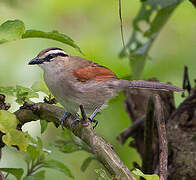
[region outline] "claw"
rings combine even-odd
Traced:
[[[89,117],[88,119],[91,123],[95,123],[95,126],[94,124],[93,129],[95,129],[98,124],[98,121],[94,119],[92,119]]]
[[[80,122],[77,118],[75,121],[74,119],[71,123],[71,127],[72,126],[76,125],[76,123]]]
[[[61,119],[61,126],[64,131],[64,123],[67,119],[68,118],[72,115],[71,114],[70,112],[65,112]]]

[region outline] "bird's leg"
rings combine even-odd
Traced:
[[[71,114],[70,112],[65,112],[61,119],[61,126],[63,130],[64,128],[64,123],[67,119],[68,118],[72,115]]]
[[[93,112],[88,119],[92,122],[96,124],[93,126],[93,129],[97,126],[98,122],[98,121],[93,118],[99,113],[100,109],[100,107],[98,108],[96,108]]]

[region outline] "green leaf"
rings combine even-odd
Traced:
[[[0,110],[0,131],[4,133],[10,132],[8,131],[12,128],[16,129],[17,125],[19,122],[15,115],[14,114],[4,110]]]
[[[50,92],[46,85],[44,81],[38,81],[34,83],[31,88],[36,92],[40,92],[39,91],[43,92],[48,95],[50,94]]]
[[[25,30],[25,26],[23,22],[19,20],[9,20],[0,25],[0,44],[5,43],[7,42],[16,40],[21,39],[23,34]]]
[[[50,160],[46,160],[42,162],[43,166],[43,167],[48,168],[55,169],[61,172],[62,172],[67,176],[73,179],[74,179],[74,178],[71,172],[68,167],[63,164],[62,162],[56,160],[52,160],[52,159]]]
[[[75,152],[83,149],[75,144],[71,143],[65,144],[65,142],[63,143],[59,144],[61,143],[59,143],[56,145],[59,149],[61,152],[66,153],[70,153]]]
[[[21,86],[17,85],[16,88],[16,95],[17,99],[16,102],[20,104],[23,104],[26,100],[26,102],[30,103],[32,102],[28,99],[31,98],[39,98],[39,96],[36,92],[31,89]]]
[[[33,161],[39,157],[40,155],[40,149],[36,147],[38,146],[34,146],[30,144],[27,149],[27,151],[30,156],[32,160]]]
[[[45,131],[47,127],[48,123],[46,120],[42,120],[41,118],[40,123],[41,129],[41,133],[42,135]]]
[[[9,146],[15,145],[19,147],[20,151],[26,151],[26,150],[28,146],[28,141],[26,137],[26,134],[16,129],[17,125],[19,122],[15,115],[9,112],[4,110],[0,110],[0,131],[6,134],[4,135],[3,135],[2,139],[5,144]]]
[[[136,169],[132,171],[132,173],[138,176],[145,178],[147,180],[159,180],[159,176],[155,174],[149,175],[143,174],[142,171],[138,170],[140,169]]]
[[[92,155],[92,156],[89,157],[84,160],[82,164],[80,170],[81,168],[81,171],[85,172],[86,170],[90,164],[92,160],[97,160],[97,158],[96,157]]]
[[[99,175],[98,180],[111,180],[111,178],[109,178],[106,172],[104,171],[106,170],[100,169],[95,169],[95,172]]]
[[[30,176],[28,176],[22,179],[25,180],[44,180],[45,178],[45,171],[43,170],[41,171],[40,171]]]
[[[17,180],[21,180],[22,176],[23,176],[24,170],[21,168],[0,168],[0,171],[6,172],[11,174],[15,176]]]
[[[43,143],[40,137],[37,137],[37,149],[38,147],[41,151],[43,148]]]
[[[45,38],[55,40],[71,46],[74,48],[75,48],[80,52],[82,53],[80,49],[70,37],[64,34],[60,33],[57,31],[46,32],[37,30],[28,30],[23,34],[22,38]]]
[[[144,0],[146,1],[142,1],[142,5],[138,13],[133,22],[133,31],[131,36],[130,39],[126,45],[126,49],[123,49],[120,54],[120,57],[128,56],[130,58],[132,69],[132,79],[140,79],[143,70],[146,62],[147,57],[149,56],[149,52],[152,46],[154,41],[158,36],[159,33],[164,26],[175,9],[183,0],[157,0],[156,2],[153,0]],[[139,26],[142,24],[146,24],[146,26]],[[145,29],[148,28],[147,30]],[[126,52],[128,51],[129,53]]]
[[[26,151],[28,146],[28,141],[26,137],[26,134],[16,129],[12,129],[14,128],[10,129],[6,134],[6,135],[3,136],[2,139],[5,144],[9,146],[15,145],[18,146],[20,151]]]
[[[16,91],[16,89],[17,88],[13,87],[9,86],[11,87],[0,87],[0,93],[5,94],[10,96],[14,96]]]

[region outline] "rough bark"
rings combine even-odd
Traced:
[[[70,130],[78,137],[86,143],[91,147],[92,151],[97,157],[99,160],[116,180],[135,180],[135,178],[130,171],[123,163],[118,156],[114,151],[111,145],[106,142],[102,137],[98,136],[91,126],[90,124],[75,123],[73,126],[73,121],[75,122],[72,116],[65,121],[64,126]],[[64,113],[64,109],[50,104],[42,103],[38,103],[32,105],[26,104],[17,111],[15,113],[21,124],[19,127],[20,128],[26,123],[31,121],[35,121],[41,119],[46,119],[46,120],[54,123],[55,124],[59,124],[59,122]]]
[[[118,137],[121,143],[123,143],[131,136],[135,138],[134,142],[130,142],[130,146],[135,147],[141,156],[142,160],[144,160],[144,126],[144,122],[146,118],[147,104],[150,97],[155,95],[155,93],[159,95],[163,104],[164,114],[166,120],[167,126],[166,126],[168,145],[169,143],[168,172],[168,179],[171,180],[177,179],[178,180],[195,180],[196,178],[196,88],[194,88],[190,96],[185,99],[180,106],[176,110],[174,103],[173,92],[168,92],[147,90],[143,90],[137,89],[128,91],[124,94],[126,94],[125,106],[128,113],[133,123],[133,125],[124,130]],[[158,147],[159,141],[158,136],[156,128],[154,128],[154,135],[152,141],[153,170],[154,173],[159,173],[159,146]]]

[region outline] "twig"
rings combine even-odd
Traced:
[[[81,115],[82,115],[81,124],[84,126],[88,126],[89,125],[88,118],[84,109],[83,105],[80,105]]]
[[[160,178],[160,180],[167,180],[167,173],[168,155],[168,146],[166,133],[165,120],[162,103],[160,98],[159,95],[155,95],[154,99],[155,107],[155,120],[157,124],[158,133],[159,137],[159,149],[160,153],[159,158]]]
[[[91,126],[84,127],[81,123],[77,123],[73,126],[72,122],[73,122],[74,117],[70,117],[65,123],[65,127],[71,130],[74,134],[75,135],[81,139],[91,147],[93,153],[97,156],[100,161],[106,168],[110,173],[113,176],[117,179],[124,180],[135,180],[135,178],[128,168],[124,165],[120,159],[114,151],[110,144],[109,144],[102,138],[95,133]],[[25,124],[26,122],[33,121],[40,119],[46,119],[51,122],[55,123],[59,122],[64,112],[64,109],[56,106],[44,103],[39,103],[34,105],[33,110],[23,108],[15,112],[15,113],[21,124]],[[35,107],[37,107],[37,110],[35,110]]]
[[[154,98],[150,97],[148,103],[147,111],[144,129],[144,154],[142,162],[142,169],[144,173],[152,174],[153,172],[153,153],[152,144],[153,138],[154,120],[154,108],[155,110],[153,99]]]

